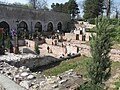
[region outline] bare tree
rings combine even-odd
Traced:
[[[43,9],[47,8],[47,0],[29,0],[29,2],[33,7],[35,9]]]
[[[105,8],[103,9],[106,9],[106,16],[109,17],[110,17],[111,10],[112,0],[106,0],[104,1],[105,5],[104,3]]]
[[[120,13],[120,2],[113,2],[111,10],[113,14],[114,12],[115,18],[118,18]]]
[[[84,5],[84,1],[82,0],[83,1],[79,1],[78,4],[80,13],[79,15],[78,13],[79,18],[81,18],[80,14],[84,14],[83,13],[84,6],[82,5]]]

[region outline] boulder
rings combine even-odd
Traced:
[[[22,81],[21,80],[20,85],[26,88],[27,89],[29,89],[30,85],[31,87],[31,82],[29,81]]]
[[[28,75],[27,78],[29,80],[36,78],[32,75]]]
[[[25,72],[24,72],[20,74],[22,75],[20,76],[25,77],[29,75],[29,73]]]

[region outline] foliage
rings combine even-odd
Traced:
[[[58,63],[56,67],[54,64],[55,67],[45,70],[42,72],[46,75],[51,75],[52,76],[60,74],[70,69],[74,69],[76,72],[81,74],[87,77],[86,65],[89,61],[90,63],[90,58],[85,57],[81,56],[82,57],[78,57],[73,59],[66,60],[61,62],[58,66]]]
[[[70,0],[64,4],[60,3],[62,4],[56,3],[57,4],[53,3],[52,2],[51,9],[52,7],[52,11],[61,12],[65,13],[69,13],[72,14],[73,19],[79,12],[78,3],[77,5],[76,0]]]
[[[119,24],[120,20],[115,18],[111,18],[110,20],[110,24],[115,25],[120,25],[120,22]]]
[[[7,41],[6,48],[10,49],[12,46],[11,40],[9,36],[8,35]]]
[[[96,35],[92,35],[91,41],[90,43],[91,51],[92,59],[90,63],[89,62],[87,67],[88,75],[90,79],[89,83],[85,84],[86,85],[81,85],[81,87],[79,87],[79,90],[103,90],[104,86],[103,82],[107,80],[108,80],[111,75],[111,63],[109,55],[110,49],[111,51],[112,42],[113,38],[112,38],[114,35],[115,28],[114,27],[110,25],[109,19],[104,17],[99,17],[96,21],[96,27],[94,28],[96,32]]]
[[[117,86],[113,89],[115,90],[119,90],[120,84],[120,79],[119,77],[119,81],[115,82],[114,85]]]
[[[29,4],[23,4],[16,2],[11,4],[10,2],[8,5],[20,7],[27,8],[31,8],[33,7]]]
[[[52,7],[52,11],[60,12],[67,13],[68,13],[68,2],[67,2],[64,4],[60,3],[62,4],[56,3],[57,4],[53,3],[52,2],[51,9]]]
[[[47,10],[48,9],[47,6],[47,0],[29,0],[29,2],[32,6],[32,8],[37,9],[43,9]]]
[[[98,84],[96,84],[92,82],[85,82],[85,83],[76,89],[74,90],[105,90],[103,89],[104,85],[105,84],[96,83]]]
[[[91,45],[90,44],[91,49],[92,61],[89,65],[88,72],[92,82],[96,83],[94,84],[101,83],[105,80],[106,80],[110,77],[111,71],[111,63],[109,55],[108,55],[110,51],[112,44],[112,38],[114,34],[115,29],[113,28],[115,27],[110,26],[109,19],[105,18],[101,18],[101,17],[97,19],[96,22],[96,36],[92,36]]]
[[[68,10],[71,15],[72,13],[72,19],[74,19],[77,14],[81,12],[79,12],[78,3],[77,5],[76,0],[69,0],[68,5]]]
[[[84,11],[83,9],[84,14],[84,16],[83,14],[84,19],[88,19],[95,18],[102,14],[103,12],[103,7],[104,3],[102,2],[105,0],[85,0],[83,5]]]
[[[39,55],[40,54],[40,50],[39,49],[38,44],[35,44],[35,52]]]
[[[8,34],[7,41],[6,48],[8,49],[10,53],[13,53],[13,47],[10,36]]]
[[[120,43],[120,26],[116,27],[116,35],[114,39],[116,41],[119,43]]]

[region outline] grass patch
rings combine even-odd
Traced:
[[[57,66],[54,67],[46,70],[42,72],[46,75],[55,76],[66,71],[70,69],[74,69],[77,73],[79,73],[83,75],[86,75],[87,73],[86,69],[86,65],[90,60],[90,58],[82,56],[80,57],[78,57],[76,58],[63,61]]]
[[[75,70],[78,74],[82,74],[86,79],[88,74],[87,73],[87,68],[86,67],[87,63],[89,63],[91,58],[85,57],[86,56],[82,56],[80,57],[79,57],[67,60],[63,61],[58,65],[52,68],[50,68],[46,70],[43,71],[43,75],[44,74],[48,76],[55,76],[64,72],[70,69],[74,69],[74,72]],[[112,68],[112,75],[116,74],[116,70],[119,68],[120,70],[120,62],[112,62],[112,66],[111,64]]]
[[[119,90],[120,84],[120,79],[119,77],[119,81],[118,81],[113,84],[117,87],[113,89],[115,90]]]
[[[114,49],[120,50],[120,44],[115,44],[111,47]]]
[[[112,67],[111,65],[112,73],[113,74],[115,74],[117,69],[120,69],[120,62],[117,61],[117,62],[112,61]]]

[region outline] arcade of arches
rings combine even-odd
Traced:
[[[28,26],[26,22],[24,21],[22,21],[18,23],[17,26],[17,31],[18,29],[17,33],[22,34],[25,32],[26,32],[30,31],[28,30]],[[6,37],[10,32],[10,28],[8,23],[4,21],[3,21],[1,22],[0,23],[0,28],[4,28],[5,32]],[[41,23],[39,22],[37,22],[34,27],[34,31],[37,31],[42,32],[43,30],[42,29],[43,27]],[[54,29],[54,24],[51,22],[50,21],[47,25],[47,32],[52,32]],[[58,22],[57,27],[56,29],[60,31],[62,30],[62,23],[60,22]]]

